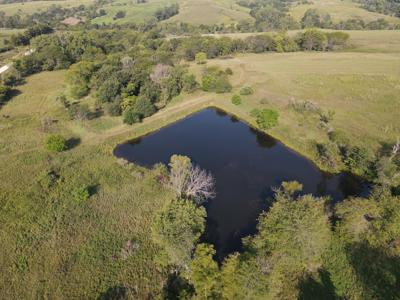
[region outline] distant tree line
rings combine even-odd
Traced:
[[[187,68],[179,64],[180,59],[191,61],[197,59],[200,64],[207,59],[247,52],[258,53],[271,51],[280,52],[303,51],[331,51],[345,47],[349,37],[347,33],[337,32],[330,33],[312,29],[299,32],[294,38],[284,34],[263,34],[250,36],[245,39],[237,39],[226,37],[219,38],[203,36],[196,36],[184,38],[166,39],[156,31],[145,33],[128,30],[100,30],[60,32],[44,35],[52,29],[45,25],[36,25],[11,39],[16,45],[25,44],[30,40],[30,47],[36,51],[29,55],[16,59],[12,69],[2,76],[3,86],[14,86],[21,82],[21,78],[38,72],[69,68],[67,79],[71,96],[77,100],[91,93],[95,94],[99,105],[113,115],[123,114],[125,122],[131,124],[151,115],[173,98],[183,92],[192,92],[201,86],[204,91],[223,93],[232,90],[228,77],[232,74],[232,70],[220,71],[209,67],[203,75],[201,85],[197,82],[195,77],[187,72]],[[66,108],[71,109],[71,115],[80,118],[88,114],[86,109],[66,104]],[[11,93],[3,93],[2,99]]]
[[[230,55],[234,53],[247,52],[258,53],[274,51],[279,52],[308,51],[312,50],[321,51],[329,51],[339,49],[346,47],[349,37],[348,33],[340,32],[324,32],[314,29],[308,29],[303,32],[299,32],[296,36],[292,37],[282,33],[270,34],[262,34],[250,36],[244,39],[225,37],[220,38],[201,36],[197,36],[182,38],[172,39],[171,43],[178,53],[184,58],[190,61],[195,59],[196,54],[201,52],[206,54],[207,58],[211,59],[217,57]]]
[[[400,2],[396,0],[357,0],[356,2],[361,3],[362,7],[370,11],[394,16],[399,17],[400,17]]]
[[[178,14],[179,12],[179,5],[177,4],[172,4],[172,5],[161,8],[157,10],[156,11],[154,14],[155,18],[159,21],[165,20],[170,18],[173,16]]]
[[[53,29],[49,26],[45,24],[36,24],[26,29],[23,33],[19,33],[11,36],[10,41],[13,46],[29,45],[31,39],[42,34],[48,34],[53,32]]]

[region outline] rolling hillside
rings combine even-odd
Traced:
[[[368,11],[361,7],[356,3],[349,0],[314,0],[307,4],[294,4],[291,9],[290,14],[297,20],[301,20],[305,12],[309,9],[316,9],[322,13],[329,13],[334,21],[338,21],[355,18],[363,20],[367,22],[382,18],[386,19],[389,23],[399,23],[400,19],[398,18],[385,15],[378,13]]]

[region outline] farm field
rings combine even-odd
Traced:
[[[147,18],[152,17],[155,11],[158,9],[177,2],[180,6],[180,13],[164,22],[172,22],[176,21],[185,22],[193,24],[218,24],[222,23],[229,24],[233,22],[237,22],[244,19],[252,19],[249,15],[247,9],[239,6],[232,0],[219,0],[215,1],[207,0],[150,0],[145,3],[133,3],[129,0],[120,0],[107,4],[102,8],[106,10],[107,15],[92,20],[94,24],[111,23],[123,24],[130,22],[142,22]],[[126,16],[120,19],[112,19],[119,10],[126,12]]]
[[[273,218],[261,215],[260,227],[268,225],[252,246],[256,252],[231,255],[228,267],[221,267],[213,259],[212,251],[203,258],[194,249],[199,241],[195,237],[205,218],[183,210],[184,205],[190,204],[191,210],[202,210],[202,198],[177,193],[172,187],[172,165],[145,168],[114,156],[115,146],[158,130],[207,107],[220,108],[277,139],[294,151],[312,160],[324,170],[347,171],[347,161],[332,167],[326,165],[319,154],[317,144],[332,145],[327,133],[334,132],[348,140],[347,149],[365,149],[370,155],[393,145],[400,133],[400,31],[350,31],[350,47],[335,51],[311,51],[289,38],[301,51],[281,53],[269,51],[258,54],[250,47],[224,56],[217,46],[219,58],[206,60],[193,45],[177,44],[176,48],[163,39],[152,38],[154,34],[126,29],[111,29],[104,35],[79,29],[71,30],[71,39],[57,39],[60,43],[43,43],[55,37],[51,34],[40,37],[44,42],[29,56],[22,58],[28,72],[30,64],[39,68],[25,74],[21,83],[4,85],[0,111],[0,239],[0,299],[176,299],[169,294],[178,292],[202,300],[202,287],[193,283],[204,270],[214,270],[214,277],[205,276],[206,284],[214,284],[216,299],[242,299],[246,297],[230,297],[230,288],[243,281],[253,290],[253,282],[272,299],[289,286],[291,295],[301,295],[306,299],[316,299],[314,288],[322,282],[317,292],[325,293],[334,287],[333,299],[389,299],[395,297],[399,248],[392,242],[398,240],[398,197],[384,194],[375,205],[375,199],[349,199],[337,204],[308,195],[304,198],[294,196],[301,183],[288,184],[274,203]],[[167,21],[187,20],[193,22],[228,23],[247,17],[247,11],[239,7],[231,0],[177,0],[182,5],[180,14]],[[141,5],[125,0],[105,5],[107,15],[94,21],[98,24],[144,20],[168,2],[155,0]],[[199,89],[206,67],[216,67],[211,76],[233,89],[220,94]],[[274,125],[262,127],[258,121],[261,109],[276,117]],[[49,137],[65,139],[60,150],[49,147]],[[279,229],[271,238],[276,244],[269,254],[270,241],[262,239],[269,236],[275,227]],[[126,9],[126,17],[113,21],[114,13]],[[227,165],[227,170],[243,171],[238,163]],[[0,44],[11,32],[0,30]],[[383,274],[388,276],[374,286],[372,282]],[[256,176],[249,175],[249,184],[258,184]],[[194,55],[184,57],[206,63],[183,60],[181,53]],[[295,109],[293,104],[300,104],[313,109]],[[246,38],[249,34],[238,34],[225,36]],[[343,216],[334,226],[330,218]],[[241,94],[242,87],[251,87],[250,92]],[[331,282],[325,286],[324,271]],[[366,242],[359,252],[358,241]],[[175,202],[179,204],[178,209],[169,209]],[[234,95],[240,95],[239,102],[234,103]],[[264,272],[271,262],[271,273]],[[102,45],[107,51],[96,52]],[[323,123],[324,112],[329,120]],[[372,265],[366,272],[362,267]],[[369,160],[363,161],[370,169]],[[295,245],[306,245],[305,250]],[[290,31],[290,37],[299,31]],[[390,185],[385,192],[391,194]]]
[[[338,21],[355,18],[357,19],[361,19],[367,22],[382,18],[386,19],[388,22],[397,24],[400,22],[399,18],[389,16],[378,13],[368,11],[359,6],[358,4],[349,0],[313,0],[311,4],[294,4],[290,11],[291,15],[297,20],[301,20],[305,12],[309,9],[316,9],[322,13],[329,13],[334,21]]]
[[[289,53],[283,54],[241,55],[232,59],[208,61],[209,66],[218,66],[223,69],[229,66],[234,72],[232,79],[236,94],[242,86],[251,86],[255,91],[254,95],[243,97],[243,104],[238,106],[231,105],[229,99],[224,100],[227,106],[242,118],[249,119],[248,114],[253,108],[271,108],[278,109],[280,114],[280,125],[269,132],[276,137],[295,149],[312,156],[308,149],[310,138],[320,141],[327,140],[326,133],[318,128],[318,117],[314,115],[300,114],[293,111],[289,105],[291,101],[311,101],[324,110],[336,111],[333,123],[334,128],[344,131],[353,139],[371,150],[375,150],[388,139],[393,139],[400,128],[400,121],[396,113],[400,108],[400,62],[398,54],[324,53]],[[203,68],[193,64],[193,69],[198,75]]]
[[[236,2],[231,0],[219,0],[215,1],[209,0],[182,0],[180,3],[180,13],[167,21],[170,22],[179,21],[194,24],[205,24],[209,25],[214,24],[228,24],[235,23],[241,20],[252,20],[252,17],[248,14],[249,10],[236,4]]]
[[[4,12],[7,15],[12,15],[18,13],[22,15],[27,14],[31,14],[35,12],[39,12],[48,8],[53,5],[58,5],[64,7],[75,7],[81,5],[85,5],[93,3],[94,0],[51,0],[47,1],[37,1],[25,2],[5,4],[0,4],[0,11]]]

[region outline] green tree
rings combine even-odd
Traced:
[[[93,63],[85,61],[81,61],[71,66],[68,71],[66,77],[67,82],[70,86],[70,91],[73,98],[79,99],[85,96],[89,93],[90,89],[90,80],[95,68]]]
[[[140,114],[132,107],[125,110],[123,114],[123,122],[130,125],[141,122],[142,118],[142,115]]]
[[[278,112],[270,109],[265,109],[257,111],[256,116],[256,121],[258,125],[261,129],[269,129],[274,127],[278,125],[278,119],[279,115]]]
[[[200,52],[195,55],[195,60],[197,64],[205,64],[207,61],[207,57],[206,53],[202,52]]]
[[[282,188],[277,190],[275,197],[275,201],[268,213],[262,213],[259,219],[258,229],[258,233],[251,242],[251,246],[257,254],[259,261],[263,261],[263,264],[271,268],[268,278],[270,298],[298,298],[298,285],[305,274],[315,272],[322,266],[323,260],[323,255],[330,244],[331,236],[330,223],[326,212],[326,201],[307,195],[295,198]]]
[[[134,105],[133,107],[134,111],[140,115],[142,119],[150,116],[154,114],[156,111],[156,109],[153,103],[152,103],[146,98],[142,96],[139,96],[136,100]]]
[[[65,150],[66,150],[67,146],[66,145],[66,141],[64,137],[60,135],[51,135],[47,137],[46,142],[46,149],[53,152],[61,152]]]
[[[194,92],[199,86],[198,82],[196,81],[196,77],[192,74],[185,74],[183,78],[183,91],[190,93]]]
[[[103,103],[112,101],[116,98],[119,93],[121,88],[121,84],[119,80],[115,77],[111,77],[111,78],[103,82],[101,86],[99,88],[97,92],[97,97],[99,101]]]
[[[240,105],[242,100],[241,101],[241,97],[240,96],[235,94],[235,95],[232,96],[231,101],[234,105]]]
[[[323,51],[326,49],[327,45],[327,39],[326,35],[322,31],[314,29],[310,29],[298,34],[296,40],[301,49],[309,51],[313,50],[318,51]]]
[[[189,266],[189,279],[190,283],[194,286],[197,297],[201,299],[207,299],[214,298],[218,297],[218,288],[220,275],[218,265],[213,259],[213,257],[216,253],[212,245],[204,244],[199,244],[196,248],[194,255],[194,257]]]
[[[6,102],[9,98],[10,93],[11,89],[10,87],[2,85],[0,85],[0,105]]]
[[[192,252],[196,243],[205,229],[205,219],[206,213],[204,207],[197,207],[192,201],[178,199],[173,201],[167,205],[156,218],[153,228],[153,235],[155,239],[163,248],[166,252],[168,259],[168,263],[173,265],[179,269],[186,267],[190,260]]]

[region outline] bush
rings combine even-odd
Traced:
[[[240,91],[240,95],[250,95],[254,93],[254,90],[250,87],[243,87]]]
[[[115,15],[113,19],[115,20],[123,18],[126,16],[126,12],[124,11],[118,11]]]
[[[298,34],[296,40],[297,43],[302,50],[306,50],[309,51],[313,50],[318,51],[324,51],[326,48],[328,43],[326,34],[323,32],[319,30],[313,29],[309,29],[305,31]]]
[[[10,87],[6,86],[0,85],[0,104],[1,104],[7,101],[10,95],[10,91],[11,91]]]
[[[186,74],[183,78],[183,90],[186,92],[191,93],[195,91],[198,87],[199,85],[197,81],[196,80],[195,76],[192,74]]]
[[[142,118],[142,116],[133,108],[128,108],[124,113],[123,118],[123,122],[127,124],[132,125],[132,124],[141,122]]]
[[[261,129],[269,129],[278,125],[278,119],[279,115],[278,112],[270,109],[265,109],[258,111],[256,115],[256,121],[258,125]]]
[[[228,75],[233,75],[233,73],[232,69],[228,67],[227,69],[226,67],[225,74]]]
[[[136,112],[143,118],[149,117],[149,116],[153,115],[156,111],[156,109],[154,105],[147,99],[143,97],[138,97],[133,107]]]
[[[231,99],[231,102],[235,105],[240,105],[241,103],[241,97],[238,95],[233,95]]]
[[[223,76],[219,76],[216,80],[215,85],[215,92],[218,93],[226,93],[231,91],[232,90],[232,86],[229,81],[227,77]]]
[[[120,104],[117,102],[112,102],[114,103],[109,103],[106,105],[106,109],[107,113],[111,116],[120,116],[121,114],[122,113]]]
[[[68,111],[69,115],[72,120],[80,120],[80,121],[89,119],[90,114],[90,110],[88,105],[86,104],[73,104],[68,107]]]
[[[71,193],[74,200],[75,201],[80,204],[86,202],[88,199],[90,195],[87,187],[83,185],[82,185],[74,188]]]
[[[205,64],[207,61],[207,57],[206,53],[202,52],[200,52],[195,55],[195,60],[197,64]]]
[[[205,91],[220,93],[230,92],[232,88],[227,75],[223,72],[215,68],[210,68],[206,70],[207,71],[203,74],[202,83],[202,89]]]
[[[46,146],[47,150],[54,152],[61,152],[67,149],[66,145],[66,141],[64,137],[60,135],[50,135],[46,140]]]

